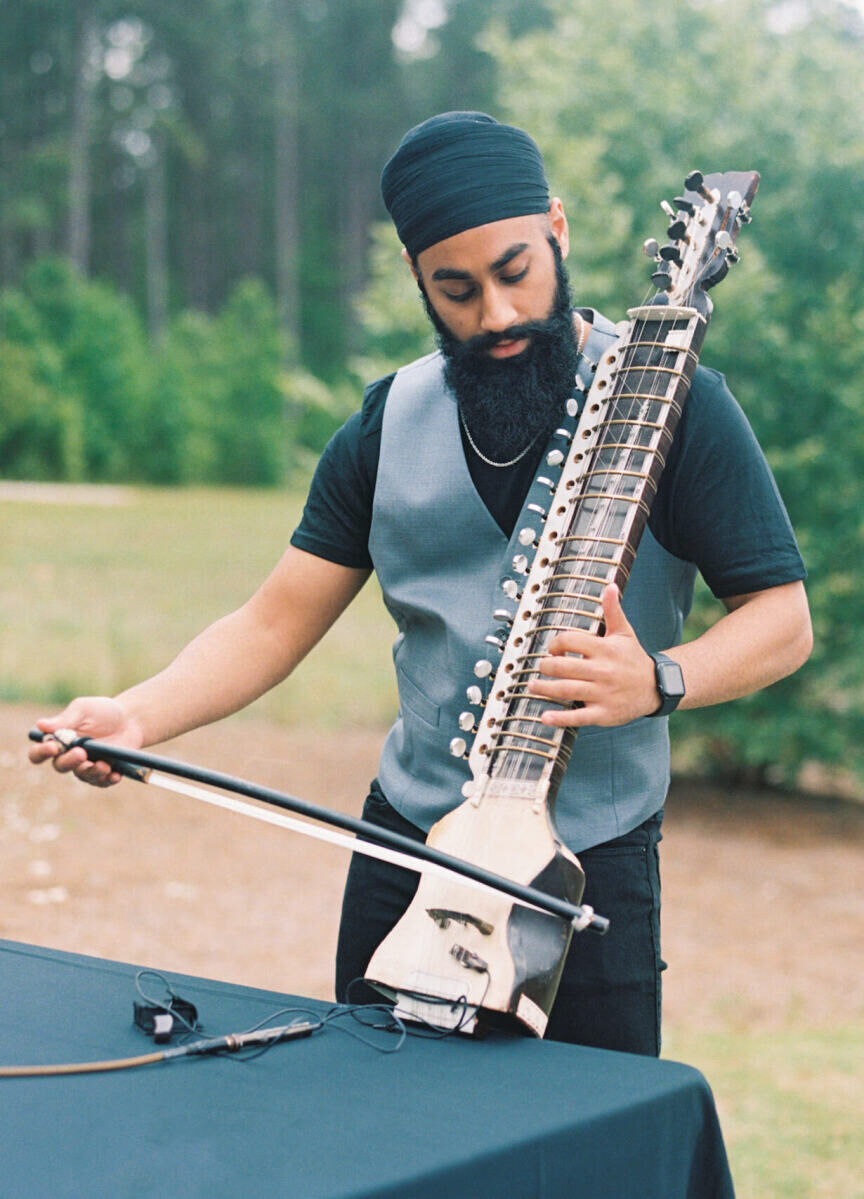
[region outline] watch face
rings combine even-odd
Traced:
[[[657,679],[660,690],[664,698],[682,698],[685,693],[683,675],[680,665],[673,661],[661,661],[657,662]]]

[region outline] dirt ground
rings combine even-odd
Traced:
[[[40,712],[24,706],[0,706],[0,937],[303,995],[331,997],[331,973],[342,884],[349,859],[346,851],[128,781],[106,794],[29,765],[26,732]],[[668,802],[662,851],[666,1020],[681,1025],[771,1027],[793,1020],[827,1026],[864,1012],[864,892],[861,887],[864,805],[802,796],[741,792],[730,795],[700,784],[678,782]],[[368,732],[343,732],[309,738],[244,718],[189,735],[159,752],[235,774],[356,815],[374,770],[381,736]]]

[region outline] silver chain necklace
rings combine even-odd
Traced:
[[[460,406],[458,413],[461,426],[472,449],[479,459],[491,467],[502,469],[511,467],[520,461],[529,451],[535,443],[540,434],[537,433],[518,455],[506,462],[497,462],[484,455],[476,444],[470,432]],[[579,336],[577,344],[577,355],[581,355],[584,346],[586,329],[584,320],[579,312],[574,310],[574,315],[579,319]]]
[[[459,412],[460,424],[472,449],[479,459],[488,465],[495,468],[506,468],[514,465],[524,458],[536,441],[539,433],[535,435],[519,454],[507,462],[498,462],[491,459],[481,452],[474,441],[468,428],[463,414],[460,407]]]

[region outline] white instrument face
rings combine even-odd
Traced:
[[[675,207],[662,205],[670,218],[668,246],[646,243],[646,251],[658,264],[652,278],[660,289],[652,302],[630,310],[618,330],[620,339],[598,364],[573,434],[562,428],[547,457],[549,504],[518,534],[525,551],[513,560],[513,576],[504,585],[504,608],[493,615],[510,629],[496,669],[483,659],[474,671],[485,686],[471,685],[468,699],[483,710],[468,756],[472,777],[463,790],[467,800],[432,828],[429,844],[579,903],[585,880],[577,860],[561,844],[554,827],[554,798],[570,755],[574,733],[542,724],[541,715],[551,701],[531,698],[527,687],[553,636],[573,628],[603,634],[601,594],[609,583],[625,586],[688,391],[712,309],[706,294],[736,260],[735,239],[759,184],[756,173],[731,173],[704,178],[694,171]],[[543,1034],[573,929],[563,920],[514,906],[511,900],[445,894],[448,885],[423,878],[412,905],[372,958],[365,978],[399,1000],[400,1011],[448,1027],[466,1027],[478,1012],[511,1019],[538,1036]],[[464,757],[474,719],[468,712],[449,748]],[[568,413],[574,418],[580,404],[574,399]]]

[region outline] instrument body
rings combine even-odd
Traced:
[[[546,464],[561,469],[558,481],[549,480],[550,506],[518,537],[527,552],[514,558],[513,569],[525,581],[505,583],[505,597],[517,605],[497,669],[481,659],[474,673],[491,681],[468,759],[472,776],[463,789],[466,799],[431,829],[427,843],[578,904],[584,888],[584,875],[576,857],[560,841],[554,822],[554,799],[572,750],[575,731],[545,726],[540,716],[552,703],[530,697],[527,688],[554,635],[574,628],[603,635],[602,593],[610,582],[625,587],[699,356],[712,307],[706,293],[737,259],[733,244],[759,183],[756,172],[703,177],[694,171],[674,210],[669,206],[671,245],[646,247],[660,267],[652,277],[661,289],[652,302],[630,310],[618,329],[619,340],[600,360],[566,453],[551,451]],[[550,914],[515,908],[505,897],[469,896],[462,888],[424,877],[407,912],[371,958],[365,979],[395,1001],[402,1015],[469,1032],[480,1022],[513,1024],[540,1037],[544,1034],[573,930],[572,924]],[[467,754],[467,740],[456,736],[449,747],[458,757]]]

